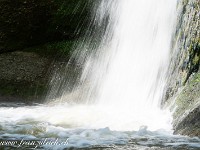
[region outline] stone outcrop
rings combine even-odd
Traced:
[[[174,121],[173,122],[174,129],[176,134],[180,134],[192,136],[200,136],[200,124],[199,120],[200,112],[200,73],[199,69],[200,63],[200,1],[196,0],[180,0],[178,6],[179,16],[178,14],[176,31],[174,35],[173,48],[170,72],[171,75],[168,80],[168,87],[166,93],[165,100],[165,104],[169,104],[171,109],[173,112],[173,117]]]
[[[88,24],[89,17],[87,18],[91,8],[94,0],[86,0],[88,1],[80,0],[19,0],[1,0],[0,3],[0,53],[4,52],[13,51],[29,47],[45,44],[49,42],[56,42],[64,40],[69,40],[75,39],[81,36],[84,32],[85,28]]]
[[[2,101],[15,100],[25,100],[23,101],[35,100],[40,99],[45,93],[47,87],[49,76],[50,70],[51,70],[49,66],[51,65],[52,61],[51,59],[43,57],[33,52],[25,52],[15,51],[17,52],[13,52],[5,53],[0,55],[0,100]]]

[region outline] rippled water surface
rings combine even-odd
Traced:
[[[100,124],[95,118],[98,118],[97,114],[93,116],[97,116],[93,118],[87,118],[87,113],[93,113],[90,111],[84,110],[80,110],[77,115],[69,113],[75,113],[72,108],[65,106],[46,106],[42,105],[28,106],[22,103],[17,104],[13,103],[2,103],[0,110],[0,139],[1,143],[7,141],[12,141],[17,142],[12,145],[6,145],[0,147],[3,148],[12,149],[16,148],[21,149],[23,148],[28,149],[34,148],[39,149],[109,149],[136,149],[140,150],[142,149],[146,150],[151,149],[178,149],[182,150],[187,149],[192,149],[196,150],[200,149],[200,138],[191,138],[183,136],[172,135],[170,131],[159,130],[153,131],[148,131],[148,128],[144,126],[137,131],[118,131],[110,129],[107,127]],[[119,124],[123,123],[123,118],[119,118]],[[65,112],[61,107],[66,107]],[[63,113],[66,113],[64,118]],[[81,117],[77,118],[78,114]],[[92,121],[93,125],[90,125]],[[44,142],[40,145],[38,144]],[[82,113],[82,116],[79,114]],[[96,127],[94,124],[96,123]]]

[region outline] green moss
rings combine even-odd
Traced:
[[[198,83],[200,82],[200,73],[197,73],[197,75],[196,73],[190,83],[190,86],[193,86],[193,84]]]
[[[34,52],[39,54],[43,56],[50,56],[54,57],[57,56],[62,57],[60,56],[66,57],[70,57],[71,53],[73,49],[74,41],[60,41],[62,42],[49,43],[42,45],[41,45],[34,47],[24,49],[23,51],[28,52]]]
[[[188,0],[183,0],[182,3],[183,5],[187,5],[188,4]]]
[[[184,81],[184,85],[185,85],[189,78],[193,73],[197,73],[199,69],[200,61],[200,40],[199,38],[195,40],[191,42],[191,43],[188,49],[189,55],[189,59],[187,69],[187,75]]]
[[[196,73],[191,79],[190,82],[187,83],[184,88],[179,94],[179,95],[176,99],[176,104],[177,108],[174,114],[173,114],[176,119],[179,117],[177,116],[182,116],[187,110],[191,110],[196,104],[197,102],[198,104],[198,99],[200,96],[200,73]]]
[[[178,97],[176,100],[176,104],[177,108],[174,114],[173,115],[176,120],[178,116],[181,116],[179,115],[184,113],[183,112],[187,109],[188,105],[187,101],[185,101],[185,97],[189,96],[185,93],[183,91]]]
[[[181,0],[182,8],[182,14],[186,14],[185,13],[187,9],[186,7],[187,7],[189,0]],[[178,5],[177,6],[178,8]]]
[[[198,54],[195,54],[194,59],[193,57],[193,62],[191,62],[195,65],[199,64],[200,59],[200,55],[199,57]]]

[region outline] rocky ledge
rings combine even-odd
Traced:
[[[50,70],[51,70],[49,66],[51,65],[53,59],[49,59],[41,56],[33,52],[25,52],[17,51],[15,52],[11,52],[0,54],[0,101],[25,101],[42,99],[42,96],[44,96],[46,91],[49,77]]]
[[[170,76],[168,80],[168,84],[165,98],[164,102],[169,105],[173,114],[173,125],[175,134],[179,134],[193,136],[200,136],[200,73],[199,69],[200,63],[200,6],[200,0],[178,0],[178,7],[177,27],[174,35],[173,46],[172,60],[171,61]]]

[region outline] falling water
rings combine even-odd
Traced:
[[[0,107],[0,140],[43,140],[47,138],[67,141],[67,145],[42,145],[41,148],[49,148],[62,149],[72,147],[86,147],[100,145],[100,146],[114,144],[124,144],[131,149],[143,149],[150,146],[166,147],[178,147],[187,145],[198,149],[200,147],[198,138],[188,138],[180,136],[174,136],[168,132],[158,129],[164,129],[171,132],[171,114],[166,110],[161,110],[160,105],[162,98],[167,76],[167,72],[170,58],[170,45],[175,22],[177,0],[102,0],[100,1],[95,1],[94,9],[91,23],[84,39],[80,42],[68,64],[65,71],[62,76],[56,74],[52,80],[53,85],[51,93],[49,97],[59,95],[58,101],[49,104],[32,106],[4,104]],[[70,67],[72,62],[76,62],[75,72],[76,77]],[[127,148],[122,146],[122,150]],[[80,76],[77,72],[81,72]]]
[[[116,130],[137,130],[142,126],[148,126],[149,129],[154,130],[161,128],[167,129],[171,129],[170,118],[170,114],[166,111],[160,110],[160,105],[162,98],[167,76],[167,72],[170,58],[170,45],[175,22],[177,0],[122,0],[110,1],[102,0],[97,9],[94,18],[94,24],[101,27],[95,29],[93,33],[102,33],[98,30],[103,31],[102,38],[96,38],[97,34],[93,34],[93,36],[87,36],[87,40],[84,41],[86,45],[90,45],[96,39],[101,40],[100,44],[93,49],[89,46],[81,46],[77,48],[76,54],[77,63],[84,63],[84,68],[78,84],[71,92],[73,96],[78,94],[78,99],[83,102],[86,108],[92,105],[95,111],[94,114],[98,114],[98,112],[106,114],[97,119],[98,123],[92,123],[94,126],[101,127],[107,126]],[[64,93],[61,99],[68,100],[69,98],[69,94]],[[105,20],[107,21],[107,25],[105,25]]]

